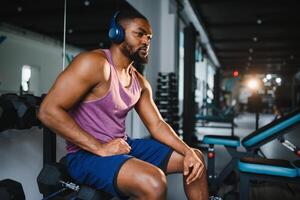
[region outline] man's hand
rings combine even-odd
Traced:
[[[115,139],[107,143],[102,144],[99,154],[101,156],[109,156],[121,154],[127,154],[131,151],[131,147],[129,145],[124,139],[118,138],[119,139]]]
[[[189,184],[194,181],[198,178],[200,178],[203,173],[205,169],[205,165],[199,158],[193,149],[192,149],[186,153],[184,159],[184,176],[187,176],[186,180],[187,184]]]

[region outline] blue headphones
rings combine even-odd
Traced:
[[[116,43],[122,43],[124,40],[125,36],[125,32],[123,28],[123,27],[120,26],[117,22],[117,18],[120,12],[121,11],[117,11],[114,15],[112,19],[111,20],[109,29],[109,33],[108,33],[110,40]]]

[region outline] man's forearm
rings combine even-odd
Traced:
[[[188,145],[184,143],[184,141],[180,138],[178,136],[175,132],[165,121],[161,120],[159,124],[155,130],[150,131],[151,135],[157,140],[171,147],[177,152],[183,155],[185,155],[187,151],[190,151],[191,149]]]
[[[95,154],[98,154],[101,147],[101,143],[98,141],[92,136],[87,133],[82,129],[81,129],[75,121],[71,118],[67,112],[61,109],[52,109],[52,111],[40,111],[38,116],[41,121],[45,125],[57,134],[61,135],[62,137],[71,142],[75,144],[81,148],[86,150]]]

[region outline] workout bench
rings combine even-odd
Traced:
[[[207,135],[203,137],[202,144],[208,145],[208,151],[207,155],[208,159],[208,181],[211,186],[212,191],[215,191],[233,171],[237,166],[239,159],[246,157],[259,157],[259,154],[264,157],[263,153],[260,148],[265,144],[275,139],[278,139],[280,143],[292,151],[298,156],[300,156],[300,149],[287,140],[282,136],[287,133],[292,129],[300,125],[300,109],[298,109],[293,112],[281,118],[276,120],[265,126],[257,130],[250,134],[242,140],[242,145],[246,148],[246,152],[237,151],[237,149],[240,145],[240,141],[239,137],[235,136],[225,136]],[[217,177],[215,170],[215,145],[223,145],[231,156],[231,160],[221,172]]]
[[[248,200],[250,196],[251,181],[255,180],[259,180],[277,182],[283,182],[300,184],[300,160],[295,161],[292,163],[286,160],[260,158],[246,157],[239,160],[238,166],[240,173],[239,200]]]

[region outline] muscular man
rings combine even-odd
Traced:
[[[75,58],[65,71],[60,74],[41,105],[39,119],[47,126],[67,140],[67,156],[69,173],[77,181],[105,191],[121,198],[130,196],[135,199],[156,200],[165,199],[167,187],[166,174],[173,173],[183,173],[184,179],[184,186],[187,197],[192,200],[208,200],[208,192],[204,160],[201,152],[191,148],[183,142],[166,122],[162,118],[153,101],[151,87],[148,82],[133,66],[135,62],[148,63],[148,52],[152,35],[151,27],[147,19],[138,13],[132,12],[121,12],[113,17],[109,35],[112,41],[111,49],[99,49],[88,52],[82,53]],[[128,137],[125,131],[125,120],[127,113],[134,107],[150,133],[153,139],[133,139]]]

